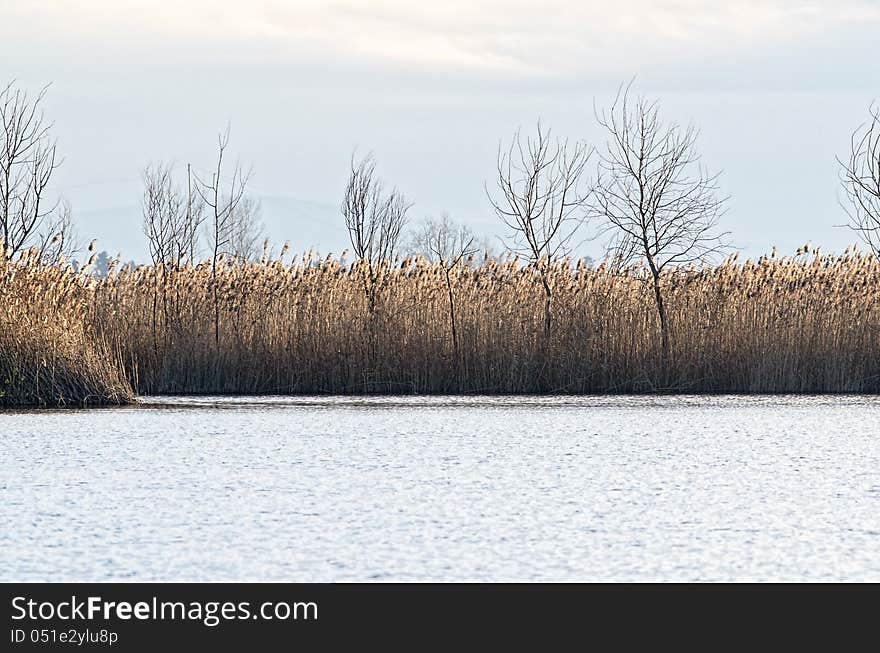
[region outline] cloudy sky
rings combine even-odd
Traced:
[[[836,155],[845,154],[850,132],[866,117],[869,101],[880,96],[880,63],[876,43],[880,28],[880,4],[875,1],[733,0],[727,3],[686,0],[630,0],[626,3],[586,0],[447,0],[441,3],[416,3],[403,0],[40,0],[0,0],[0,79],[33,89],[52,82],[46,105],[65,161],[56,178],[56,190],[71,200],[83,237],[99,237],[99,247],[138,259],[146,254],[139,221],[140,171],[150,161],[173,160],[205,171],[211,166],[217,133],[231,123],[231,151],[254,169],[251,192],[262,199],[268,233],[301,249],[314,245],[338,252],[346,245],[338,206],[351,150],[375,151],[382,176],[414,200],[413,218],[445,211],[484,234],[500,233],[485,197],[483,182],[491,178],[498,141],[540,117],[559,135],[602,143],[593,116],[593,103],[607,104],[620,83],[636,76],[638,91],[659,99],[667,119],[699,124],[705,164],[723,170],[722,187],[731,197],[724,225],[747,255],[760,254],[775,245],[790,253],[806,240],[838,251],[854,240],[838,202]]]

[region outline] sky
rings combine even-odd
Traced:
[[[484,183],[491,185],[499,139],[508,140],[516,127],[532,128],[538,118],[560,136],[601,145],[604,137],[594,118],[594,105],[607,106],[620,84],[634,78],[636,91],[659,100],[664,119],[700,127],[699,148],[710,171],[721,170],[721,191],[731,197],[722,225],[745,256],[758,256],[774,246],[789,254],[806,242],[839,252],[855,240],[840,204],[837,157],[846,155],[851,131],[867,118],[871,99],[880,99],[880,63],[875,42],[880,31],[880,2],[863,0],[815,1],[791,0],[700,2],[692,0],[630,0],[624,4],[590,0],[447,0],[441,3],[415,3],[402,0],[173,0],[0,0],[0,79],[33,90],[51,82],[45,105],[64,160],[52,188],[70,201],[82,238],[98,238],[98,248],[143,261],[147,251],[140,220],[141,171],[150,162],[171,161],[206,172],[213,164],[218,132],[231,125],[230,154],[254,169],[249,191],[261,200],[268,236],[297,248],[339,253],[347,244],[339,206],[352,152],[374,152],[381,176],[413,201],[412,221],[445,212],[489,238],[505,233],[486,198]],[[586,253],[601,255],[601,242],[593,242]]]

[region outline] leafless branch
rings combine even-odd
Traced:
[[[842,204],[850,219],[850,226],[871,249],[876,256],[880,257],[880,104],[872,103],[869,109],[869,119],[852,133],[849,159],[845,161],[838,158],[841,169],[841,182],[849,204]]]
[[[180,262],[181,254],[181,241],[185,236],[182,232],[185,228],[186,204],[185,199],[173,182],[171,165],[160,163],[145,167],[142,176],[144,187],[142,202],[143,230],[148,239],[150,255],[154,265],[176,264]]]
[[[666,267],[697,262],[724,250],[726,233],[719,232],[718,225],[727,198],[718,195],[718,174],[710,174],[701,163],[696,148],[699,132],[695,127],[661,122],[658,103],[641,97],[630,98],[631,84],[620,88],[610,110],[595,111],[597,119],[608,135],[606,146],[600,154],[599,171],[591,208],[592,214],[605,221],[605,231],[611,235],[612,260],[621,265],[628,265],[640,261],[646,263],[651,272],[662,335],[663,352],[668,350],[666,315],[659,276]]]
[[[371,153],[357,162],[352,155],[349,179],[347,184],[341,209],[355,255],[373,265],[393,260],[407,219],[407,213],[412,204],[395,188],[386,194],[382,181],[375,175],[375,160]]]
[[[49,135],[53,124],[46,120],[41,106],[48,88],[44,87],[34,97],[11,82],[0,91],[0,176],[0,254],[10,257],[33,244],[43,223],[56,211],[57,203],[47,203],[46,191],[53,173],[61,163],[57,158],[56,143]]]
[[[550,129],[544,129],[539,120],[535,136],[524,136],[518,129],[506,151],[499,145],[497,160],[496,196],[485,189],[497,216],[511,232],[507,246],[511,252],[525,256],[539,274],[545,296],[545,335],[550,336],[551,327],[552,275],[548,272],[552,262],[570,253],[574,236],[587,218],[586,203],[590,193],[583,181],[585,167],[595,149],[580,141],[570,144],[567,139],[552,139]]]
[[[371,152],[358,162],[352,154],[349,175],[341,210],[349,235],[353,251],[364,266],[363,282],[371,323],[376,310],[377,300],[381,285],[383,265],[394,260],[407,219],[407,213],[412,204],[395,188],[386,193],[383,183],[375,174],[375,161]]]
[[[223,255],[231,255],[230,247],[233,236],[236,232],[235,221],[239,204],[245,195],[246,187],[252,173],[252,169],[244,170],[239,163],[235,164],[225,189],[223,180],[224,160],[230,137],[230,127],[218,136],[218,152],[216,165],[210,182],[197,178],[197,191],[206,208],[209,222],[209,240],[211,251],[212,272],[216,273],[218,262]]]
[[[512,233],[507,247],[514,253],[525,256],[535,265],[569,254],[574,236],[587,217],[585,207],[590,191],[584,186],[583,175],[585,166],[595,150],[583,142],[569,144],[568,140],[552,139],[550,130],[545,128],[538,122],[535,136],[524,136],[518,129],[506,151],[499,145],[497,160],[497,193],[494,197],[487,189],[487,195],[497,215]]]

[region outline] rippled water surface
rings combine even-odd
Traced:
[[[301,581],[382,580],[880,580],[880,400],[874,398],[698,397],[638,398],[397,398],[146,398],[141,406],[121,409],[0,413],[0,580],[278,580]]]

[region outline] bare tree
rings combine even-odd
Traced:
[[[60,164],[56,157],[56,145],[49,135],[53,124],[46,121],[41,106],[48,87],[44,87],[33,97],[23,90],[15,88],[13,81],[0,91],[0,200],[0,243],[3,255],[8,258],[33,244],[39,230],[45,221],[55,210],[57,203],[47,204],[45,194],[53,172]]]
[[[144,191],[142,201],[143,229],[148,239],[151,258],[154,264],[164,268],[193,262],[197,254],[199,239],[199,229],[204,220],[204,202],[193,190],[188,165],[187,189],[184,193],[175,182],[173,165],[160,163],[147,166],[143,172]]]
[[[171,166],[160,163],[156,165],[148,165],[144,170],[142,176],[144,187],[142,202],[143,230],[148,239],[150,255],[154,265],[163,267],[177,262],[179,258],[178,231],[185,215],[185,201],[179,190],[173,183]]]
[[[150,255],[156,272],[153,279],[152,326],[155,353],[159,357],[159,335],[158,318],[160,306],[163,319],[162,340],[166,347],[175,330],[179,329],[182,305],[179,286],[175,284],[170,294],[166,277],[170,271],[179,270],[182,265],[194,262],[197,254],[199,237],[199,228],[204,220],[204,202],[194,193],[190,166],[187,166],[187,184],[185,192],[175,183],[173,164],[159,163],[145,167],[142,176],[144,187],[142,202],[143,230],[148,239]]]
[[[718,174],[710,174],[701,163],[696,147],[699,132],[693,125],[683,128],[676,123],[662,123],[658,104],[638,96],[633,103],[629,97],[631,84],[620,89],[610,109],[596,112],[598,122],[607,131],[609,140],[601,153],[593,207],[596,214],[607,221],[607,229],[612,233],[612,245],[615,258],[621,265],[644,261],[650,271],[661,334],[661,343],[664,361],[668,361],[668,323],[660,275],[668,267],[696,262],[724,249],[726,233],[718,232],[718,224],[726,199],[717,194]]]
[[[550,130],[545,128],[538,122],[535,136],[524,136],[517,130],[508,149],[504,150],[499,144],[497,160],[497,198],[486,190],[495,212],[512,233],[507,246],[514,253],[525,256],[538,273],[545,294],[544,321],[545,336],[549,337],[551,329],[553,287],[550,269],[554,261],[570,253],[575,235],[587,216],[585,208],[589,192],[583,181],[584,169],[594,150],[580,140],[570,145],[567,139],[552,139]]]
[[[850,206],[843,205],[850,218],[850,227],[857,232],[865,244],[870,247],[874,254],[880,258],[880,105],[873,102],[869,108],[869,119],[853,132],[851,138],[851,151],[849,159],[845,161],[838,158],[841,168],[841,181]]]
[[[448,294],[450,325],[456,364],[460,361],[460,353],[456,320],[456,306],[451,274],[464,261],[478,251],[473,232],[465,225],[456,225],[445,212],[439,220],[428,217],[413,236],[413,245],[416,250],[424,255],[430,260],[443,267]]]
[[[234,166],[225,188],[223,178],[224,160],[229,141],[230,130],[227,126],[227,130],[218,137],[218,153],[216,165],[210,182],[198,180],[197,189],[200,197],[205,204],[208,215],[209,227],[209,240],[211,251],[212,274],[216,275],[217,265],[222,255],[232,254],[230,248],[235,232],[236,215],[240,215],[239,206],[245,196],[246,187],[251,175],[251,169],[245,171],[237,162]]]
[[[234,227],[237,211],[245,194],[246,186],[251,174],[251,170],[244,171],[237,162],[234,166],[227,185],[224,189],[223,173],[225,153],[229,143],[230,127],[218,137],[218,152],[216,166],[210,182],[198,180],[197,189],[201,199],[205,203],[209,222],[209,241],[211,249],[211,274],[213,290],[215,344],[219,351],[219,332],[220,316],[219,295],[216,281],[218,263],[223,255],[229,254],[229,247],[235,231]]]
[[[349,177],[341,208],[354,253],[365,265],[364,290],[367,297],[370,315],[375,309],[383,263],[393,261],[407,220],[407,213],[412,204],[395,188],[385,193],[383,182],[375,175],[375,161],[371,153],[357,162],[352,155]]]
[[[169,164],[160,163],[155,165],[147,165],[142,174],[144,188],[142,200],[143,230],[148,240],[150,255],[154,266],[152,308],[152,331],[154,352],[157,358],[161,355],[159,346],[160,338],[159,320],[160,308],[163,317],[162,342],[167,346],[170,333],[171,317],[174,313],[173,294],[169,299],[167,277],[168,271],[180,263],[180,249],[181,227],[185,221],[186,209],[186,201],[173,181],[172,175],[173,167]]]

